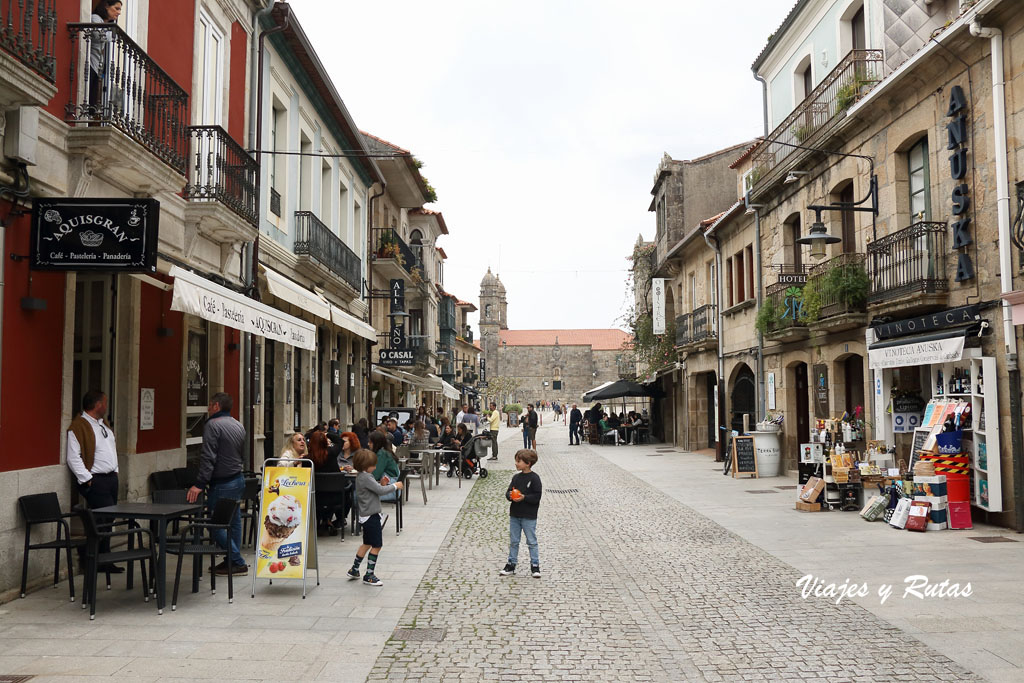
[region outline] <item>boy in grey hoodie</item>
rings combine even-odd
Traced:
[[[374,574],[376,562],[383,545],[381,505],[380,497],[403,488],[402,482],[389,483],[383,486],[375,480],[372,473],[377,463],[377,454],[370,450],[362,449],[355,453],[352,459],[353,468],[358,472],[355,484],[355,493],[363,535],[363,544],[358,548],[353,565],[347,573],[349,579],[358,579],[360,575],[360,566],[364,557],[369,553],[366,573],[363,577],[363,585],[378,586],[384,585]]]

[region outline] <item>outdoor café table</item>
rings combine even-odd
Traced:
[[[167,522],[202,511],[202,504],[146,503],[120,503],[110,506],[94,509],[92,513],[121,519],[148,520],[157,524],[157,539],[159,550],[156,572],[156,587],[158,614],[162,614],[165,603]]]
[[[416,453],[429,459],[427,466],[428,483],[431,489],[440,482],[440,460],[441,454],[445,452],[443,449],[438,449],[431,448],[427,449],[413,449],[409,453]]]

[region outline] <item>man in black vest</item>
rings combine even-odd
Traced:
[[[574,402],[569,417],[569,435],[570,441],[569,445],[580,445],[580,424],[583,418],[582,413]]]

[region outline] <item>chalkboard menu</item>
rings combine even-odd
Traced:
[[[926,428],[917,428],[914,433],[914,438],[911,450],[909,467],[909,471],[912,473],[915,464],[919,456],[921,450],[922,450],[930,435],[930,429]]]
[[[750,436],[739,436],[733,438],[732,447],[732,459],[733,457],[732,470],[733,476],[745,474],[752,474],[755,478],[758,477],[757,465],[755,452],[754,437]]]

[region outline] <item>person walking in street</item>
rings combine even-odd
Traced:
[[[195,485],[187,491],[187,501],[194,504],[203,490],[207,488],[207,503],[211,511],[220,499],[241,500],[244,488],[242,457],[246,438],[244,426],[230,414],[233,403],[232,397],[228,393],[221,392],[214,394],[208,407],[209,418],[204,427],[200,466]],[[230,537],[223,529],[215,532],[215,540],[219,546],[229,550],[230,558],[214,568],[217,575],[247,575],[248,567],[240,552],[242,531],[240,514],[237,509],[230,523]]]
[[[479,432],[480,422],[480,417],[476,414],[476,410],[472,407],[468,407],[468,411],[464,413],[460,422],[466,424],[468,429],[469,429],[472,436]]]
[[[382,516],[381,500],[386,496],[393,497],[401,491],[403,484],[398,481],[384,485],[380,484],[371,473],[377,466],[377,456],[372,450],[360,449],[353,457],[354,467],[358,473],[356,479],[356,498],[363,535],[363,543],[357,550],[354,562],[347,575],[350,579],[359,579],[362,560],[369,552],[366,573],[363,577],[364,585],[381,587],[384,583],[375,576],[375,566],[383,544],[383,526],[386,518]]]
[[[539,475],[531,470],[538,460],[537,452],[529,449],[522,449],[515,454],[515,465],[518,473],[513,476],[505,495],[506,499],[510,501],[510,541],[508,559],[504,568],[499,573],[502,577],[516,573],[521,536],[525,534],[530,556],[532,578],[541,578],[536,530],[538,513],[542,495],[542,483]]]
[[[67,432],[66,459],[67,465],[76,478],[79,493],[86,501],[90,510],[117,504],[119,483],[118,475],[119,467],[116,445],[113,429],[105,419],[108,407],[108,398],[102,391],[95,390],[86,392],[82,399],[80,414],[72,420]],[[125,569],[118,565],[105,565],[98,567],[98,572],[123,573]],[[98,552],[105,553],[110,551],[110,539],[102,539]],[[110,530],[104,525],[103,531]]]
[[[495,402],[490,402],[490,412],[487,417],[488,421],[488,427],[491,436],[492,452],[490,460],[498,460],[498,434],[501,421],[501,414]]]
[[[526,448],[536,451],[536,434],[539,424],[539,417],[537,412],[534,408],[534,404],[527,404],[527,412],[524,416],[524,444],[526,444]]]
[[[582,413],[574,402],[569,417],[569,436],[570,440],[569,445],[581,445],[580,433],[581,423],[583,418]]]
[[[455,420],[455,424],[457,428],[458,423],[459,424],[463,422],[463,418],[469,410],[468,404],[463,404],[460,411],[456,415]]]

